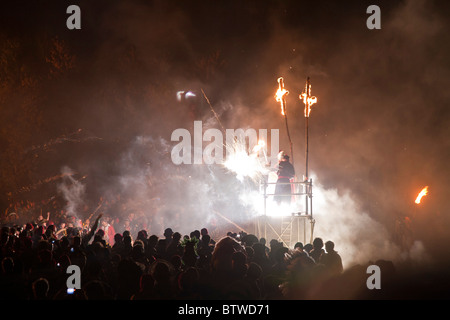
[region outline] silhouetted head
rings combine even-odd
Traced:
[[[115,243],[120,243],[123,241],[123,237],[122,234],[118,233],[114,235],[114,239]]]
[[[40,279],[35,280],[32,285],[32,288],[34,296],[37,299],[42,299],[47,298],[47,296],[49,289],[49,283],[47,279],[43,278],[38,278]]]
[[[299,249],[303,250],[304,247],[302,242],[298,242],[294,245],[294,249],[300,248]]]
[[[316,249],[321,249],[324,245],[323,240],[320,238],[315,238],[313,241],[313,248]]]
[[[140,230],[138,233],[137,238],[142,239],[147,239],[148,235],[146,231],[147,230]]]
[[[309,243],[304,246],[304,251],[308,252],[309,254],[313,248],[311,244]]]
[[[1,266],[2,266],[2,272],[6,274],[8,274],[13,273],[14,269],[14,260],[10,257],[6,257],[4,258],[3,258]]]
[[[181,235],[179,232],[175,232],[172,237],[174,241],[180,241],[182,236]]]
[[[164,236],[167,238],[171,238],[173,234],[173,230],[170,228],[166,228],[164,232]]]
[[[327,241],[325,244],[325,248],[328,253],[331,252],[335,251],[334,250],[334,243],[331,241]]]

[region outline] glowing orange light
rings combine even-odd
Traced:
[[[427,186],[423,188],[418,195],[415,201],[416,204],[419,204],[421,201],[422,197],[428,194],[428,186]]]
[[[311,110],[311,106],[316,103],[317,103],[317,97],[313,96],[311,96],[311,85],[309,82],[309,77],[308,80],[305,86],[305,89],[303,93],[299,95],[300,100],[302,100],[305,105],[305,109],[304,111],[305,117],[309,117]]]
[[[283,115],[287,114],[285,112],[285,107],[286,102],[285,101],[285,97],[289,92],[284,88],[284,84],[283,79],[281,76],[280,78],[278,78],[279,87],[276,93],[275,98],[277,102],[280,102],[281,106],[281,114]]]

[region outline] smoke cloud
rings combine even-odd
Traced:
[[[66,215],[78,218],[83,218],[80,214],[83,210],[85,198],[85,185],[80,181],[74,178],[73,175],[76,173],[70,168],[65,166],[61,170],[62,178],[62,182],[57,185],[57,190],[62,196],[66,203],[65,208]]]
[[[344,267],[348,267],[356,264],[364,264],[378,260],[390,260],[400,264],[407,263],[430,265],[434,262],[426,251],[422,241],[414,239],[408,248],[402,247],[400,243],[395,241],[394,236],[387,227],[360,209],[350,191],[339,192],[337,189],[326,189],[314,175],[314,210],[313,215],[316,223],[316,227],[314,232],[315,236],[320,237],[325,241],[331,240],[338,245],[335,249],[337,250],[343,259]]]

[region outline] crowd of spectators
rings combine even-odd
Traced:
[[[296,243],[292,249],[275,239],[268,240],[243,232],[237,233],[231,232],[218,239],[213,239],[205,227],[185,235],[168,227],[162,235],[150,234],[144,229],[133,233],[129,230],[115,233],[106,238],[108,224],[103,222],[101,213],[87,230],[70,226],[62,232],[53,224],[42,223],[38,224],[28,223],[22,227],[16,226],[2,226],[0,244],[1,273],[0,278],[0,299],[47,300],[83,299],[90,300],[171,300],[175,299],[190,300],[237,300],[346,299],[368,298],[366,266],[358,265],[346,270],[332,240],[325,241],[316,237],[312,243]],[[81,271],[81,288],[70,294],[67,290],[67,268],[71,265],[77,265]],[[393,264],[388,261],[380,261],[385,276],[396,272]]]

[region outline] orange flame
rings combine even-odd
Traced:
[[[309,77],[308,80],[305,86],[305,89],[303,93],[299,95],[300,100],[302,100],[305,105],[305,109],[304,111],[305,117],[309,117],[311,110],[311,106],[316,103],[317,103],[317,97],[313,96],[311,96],[311,85],[309,82]]]
[[[284,84],[283,79],[281,76],[280,78],[278,78],[279,87],[276,93],[275,98],[277,102],[280,102],[281,106],[281,113],[284,117],[285,113],[285,106],[286,102],[285,101],[285,97],[289,92],[284,88]]]
[[[423,188],[418,195],[415,201],[416,204],[419,204],[421,201],[422,197],[428,194],[428,186],[427,186]]]

